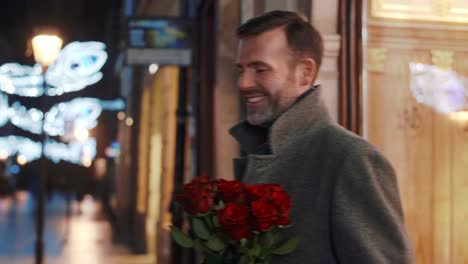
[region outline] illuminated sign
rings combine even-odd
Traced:
[[[128,46],[126,56],[126,60],[128,64],[146,65],[157,63],[160,65],[189,65],[191,62],[191,30],[190,21],[179,19],[157,18],[152,19],[148,18],[142,19],[131,19],[128,23]]]

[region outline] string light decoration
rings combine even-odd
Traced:
[[[36,134],[42,134],[42,123],[43,115],[42,111],[34,108],[28,109],[20,104],[19,102],[14,102],[12,107],[8,109],[8,116],[10,119],[12,124],[22,129],[30,132]]]
[[[44,149],[44,155],[54,162],[65,161],[86,166],[90,166],[96,155],[96,140],[92,138],[78,140],[73,137],[73,128],[90,129],[96,127],[98,123],[97,119],[103,110],[112,111],[119,111],[125,109],[125,103],[122,99],[108,100],[102,100],[95,98],[85,98],[79,97],[67,102],[62,102],[55,105],[45,113],[38,109],[25,107],[18,102],[9,103],[8,95],[12,95],[24,97],[59,96],[68,93],[82,90],[100,81],[103,77],[101,70],[108,58],[105,43],[91,41],[89,42],[73,42],[65,46],[60,52],[55,62],[47,67],[47,71],[43,74],[40,64],[29,66],[13,63],[7,63],[0,66],[0,93],[0,116],[0,128],[10,122],[15,126],[34,134],[41,134],[43,129],[48,136],[58,136],[65,140],[69,143],[63,143],[52,140],[46,141]],[[43,144],[31,140],[25,137],[12,136],[0,137],[1,158],[15,155],[20,156],[22,161],[29,162],[40,158]]]
[[[103,75],[100,71],[108,57],[105,51],[105,44],[98,42],[72,42],[63,48],[58,57],[55,63],[51,65],[46,73],[46,83],[54,87],[49,88],[46,94],[50,96],[59,96],[66,93],[78,91],[98,82],[102,79]]]
[[[66,124],[75,126],[80,125],[88,129],[94,128],[97,124],[97,119],[103,110],[116,111],[124,109],[125,105],[122,99],[108,100],[107,101],[93,98],[84,98],[80,97],[68,102],[63,102],[53,107],[45,114],[46,118],[46,122],[44,125],[46,133],[50,136],[63,136],[66,129]],[[42,111],[34,108],[28,109],[18,102],[14,102],[11,107],[8,107],[7,97],[0,95],[0,127],[3,126],[10,120],[12,124],[26,131],[36,134],[42,134],[42,120],[44,115]]]
[[[50,140],[46,143],[45,150],[45,155],[51,160],[56,163],[60,162],[60,160],[67,161],[76,164],[83,165],[87,165],[82,161],[94,160],[96,153],[96,140],[93,138],[88,138],[86,141],[82,142],[75,140],[67,144],[62,143]]]
[[[46,82],[48,87],[45,94],[49,96],[59,96],[65,93],[79,91],[89,86],[98,82],[102,79],[103,75],[100,71],[109,56],[105,51],[105,44],[98,42],[72,42],[63,48],[59,54],[55,63],[49,66],[45,75]],[[8,94],[29,97],[41,97],[44,93],[42,71],[40,64],[32,66],[27,66],[16,63],[8,63],[0,66],[0,90]]]
[[[52,140],[47,140],[45,147],[45,156],[55,163],[61,162],[61,160],[77,164],[82,164],[83,159],[89,159],[94,160],[96,153],[96,140],[93,138],[88,138],[86,141],[82,142],[75,140],[67,144],[62,143]],[[26,163],[39,159],[41,155],[41,143],[32,141],[29,138],[17,136],[8,136],[6,137],[0,137],[0,147],[2,150],[1,156],[13,156],[15,155],[24,157]]]
[[[0,127],[5,125],[9,120],[9,113],[8,98],[5,94],[1,94],[0,92]]]
[[[20,155],[24,156],[27,162],[35,160],[40,158],[41,152],[41,143],[35,142],[30,139],[25,137],[15,136],[9,136],[5,137],[0,137],[0,149],[5,152],[2,154],[6,154],[9,156]]]
[[[28,97],[38,97],[43,95],[44,91],[42,86],[44,79],[41,75],[42,70],[40,64],[37,64],[32,67],[30,66],[21,65],[17,63],[6,63],[0,67],[0,91],[12,95],[16,95]]]

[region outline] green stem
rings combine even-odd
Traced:
[[[252,247],[252,249],[255,249],[257,246],[260,234],[256,235],[254,235]],[[255,264],[256,260],[256,256],[255,255],[251,255],[250,258],[250,264]]]
[[[258,242],[258,237],[261,235],[259,234],[257,235],[255,235],[253,239],[253,247],[255,247],[256,246]]]
[[[214,231],[215,227],[213,222],[212,220],[212,216],[211,214],[207,214],[203,216],[203,219],[207,226],[210,231]]]

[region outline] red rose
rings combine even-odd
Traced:
[[[266,188],[265,185],[251,185],[253,186],[249,186],[247,190],[252,200],[261,201],[265,201],[265,202],[269,201],[271,197],[271,192],[270,194],[269,188]]]
[[[291,200],[287,193],[283,191],[279,191],[281,192],[273,192],[272,195],[272,202],[273,204],[280,213],[289,213],[289,211],[291,207]]]
[[[238,240],[244,238],[248,238],[251,236],[251,232],[250,227],[248,223],[249,213],[249,207],[242,205],[233,203],[231,204],[227,204],[224,209],[218,210],[217,214],[219,223],[224,234],[233,239]]]
[[[276,209],[278,210],[279,214],[279,218],[276,224],[279,225],[289,225],[290,223],[289,214],[291,206],[291,199],[287,193],[283,191],[272,192],[272,202]]]
[[[290,225],[290,221],[289,214],[280,214],[278,219],[276,223],[274,224],[279,225],[285,226]]]
[[[253,185],[249,187],[248,188],[248,192],[252,200],[262,201],[267,202],[271,201],[272,197],[272,194],[275,192],[283,191],[283,190],[280,185],[274,184],[262,184],[258,185]]]
[[[180,194],[176,196],[175,200],[183,207],[186,212],[193,215],[207,213],[212,208],[214,201],[215,193],[213,185],[208,179],[208,177],[204,176],[202,177],[197,177],[192,180],[193,181],[182,186],[182,190]]]
[[[208,183],[210,182],[208,176],[204,176],[206,175],[202,176],[199,176],[192,179],[191,183]]]
[[[277,223],[279,216],[277,209],[271,204],[266,202],[259,201],[251,202],[252,214],[255,220],[255,225],[257,230],[260,231],[264,231],[268,229],[273,225]]]
[[[245,184],[241,182],[236,180],[231,181],[227,181],[221,179],[217,181],[218,192],[220,199],[224,201],[226,203],[233,203],[246,204],[247,202],[247,188]]]
[[[269,189],[271,193],[272,192],[279,192],[284,191],[282,187],[280,185],[276,184],[264,184],[264,187]]]

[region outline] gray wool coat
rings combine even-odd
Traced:
[[[364,140],[333,122],[320,98],[321,88],[317,88],[281,115],[272,125],[269,130],[268,142],[272,153],[264,155],[253,154],[257,145],[257,128],[243,122],[232,128],[230,132],[238,141],[247,155],[234,159],[234,174],[248,184],[267,183],[276,183],[282,185],[292,198],[291,219],[293,226],[286,231],[299,237],[301,241],[298,247],[292,254],[285,256],[275,256],[273,260],[274,264],[325,263],[387,264],[412,263],[412,253],[403,222],[402,211],[395,173],[390,164],[377,149]]]

